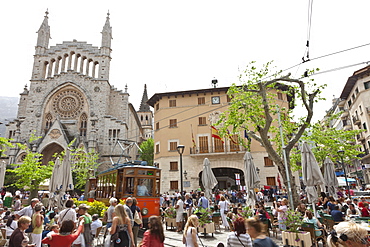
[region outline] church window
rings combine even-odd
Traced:
[[[148,116],[146,114],[145,120],[148,121]]]
[[[86,136],[87,128],[87,116],[84,112],[81,116],[80,121],[80,136]]]
[[[143,116],[141,116],[141,121],[143,121]]]
[[[47,132],[51,127],[52,123],[52,119],[53,119],[51,114],[49,112],[46,116],[45,121],[46,119],[45,128],[45,132]]]

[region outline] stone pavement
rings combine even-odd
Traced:
[[[227,230],[225,231],[222,226],[222,230],[220,232],[219,230],[214,233],[212,238],[212,234],[207,234],[205,237],[204,234],[198,234],[198,235],[200,239],[199,244],[200,247],[202,247],[201,240],[205,247],[216,247],[219,242],[220,242],[224,243],[225,247],[226,247],[226,238],[230,231]],[[166,230],[164,225],[165,241],[165,246],[173,247],[184,246],[182,242],[182,234],[170,229]],[[271,237],[274,242],[279,246],[282,246],[281,235],[282,234],[278,234],[277,239]],[[139,237],[138,242],[142,241]]]

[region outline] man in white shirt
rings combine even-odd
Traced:
[[[97,228],[102,227],[102,221],[100,220],[98,215],[96,214],[95,213],[92,217],[91,230],[92,235],[95,237],[96,237],[96,232]]]
[[[112,225],[113,215],[115,206],[119,203],[118,202],[116,198],[112,197],[109,201],[110,205],[107,210],[107,226],[106,224],[107,229],[111,227]]]
[[[34,212],[34,210],[33,209],[36,204],[39,203],[39,199],[37,198],[33,198],[31,201],[31,205],[30,205],[26,207],[25,207],[16,214],[17,218],[20,218],[22,216],[29,216],[31,219]]]
[[[59,214],[58,222],[59,226],[61,226],[63,221],[69,220],[73,220],[71,221],[76,222],[76,212],[72,207],[74,203],[75,202],[71,199],[68,199],[66,203],[66,209],[62,210]]]
[[[175,207],[176,211],[176,216],[177,232],[178,232],[182,231],[183,215],[184,209],[184,203],[181,196],[179,196]]]

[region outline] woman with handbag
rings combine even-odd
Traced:
[[[142,241],[140,245],[140,247],[164,247],[164,242],[165,238],[162,225],[161,218],[157,216],[150,216],[149,219],[148,224],[149,230],[147,230],[144,234],[143,240]]]
[[[222,226],[224,226],[226,231],[229,227],[229,225],[227,219],[227,214],[229,210],[229,204],[226,200],[224,196],[223,195],[220,197],[220,201],[218,205],[219,206],[222,222]]]
[[[135,246],[132,228],[131,223],[131,221],[127,215],[124,207],[122,204],[118,204],[115,208],[114,210],[115,216],[112,221],[112,226],[110,230],[111,238],[111,246],[118,247],[126,247]]]
[[[250,236],[246,231],[245,220],[241,217],[240,217],[235,220],[233,224],[234,228],[234,232],[230,232],[227,237],[227,247],[252,247],[252,241]]]

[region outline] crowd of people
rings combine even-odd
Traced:
[[[4,207],[0,209],[0,217],[6,225],[6,236],[11,247],[40,247],[44,244],[52,247],[67,246],[79,247],[84,246],[88,247],[93,246],[94,239],[98,234],[97,230],[105,223],[108,230],[104,240],[104,247],[163,247],[165,239],[163,224],[163,216],[151,216],[148,220],[148,226],[143,236],[142,241],[138,240],[139,231],[143,226],[141,211],[136,199],[132,197],[126,198],[124,206],[115,198],[110,198],[109,206],[101,220],[99,215],[88,215],[89,206],[81,203],[77,208],[73,199],[66,199],[65,208],[59,212],[58,208],[53,208],[43,205],[48,203],[47,197],[33,198],[28,206],[23,206],[20,199],[23,195],[19,194],[13,196],[11,208]],[[245,204],[246,195],[244,191],[215,191],[211,198],[207,198],[204,192],[200,190],[181,193],[177,192],[170,196],[166,193],[160,197],[160,204],[163,212],[170,210],[176,210],[176,230],[180,235],[185,246],[192,247],[203,246],[198,234],[199,219],[195,212],[199,208],[211,209],[221,214],[221,226],[227,233],[227,237],[217,245],[220,246],[234,247],[243,246],[257,246],[273,247],[277,246],[272,239],[267,236],[264,224],[265,220],[277,219],[278,228],[282,231],[287,229],[284,220],[289,207],[288,199],[284,197],[284,193],[263,189],[255,192],[257,200],[253,210],[254,217],[246,219],[237,214]],[[326,214],[330,214],[337,223],[342,222],[335,226],[333,231],[328,233],[318,219],[319,215],[314,215],[303,202],[294,210],[302,216],[304,222],[313,224],[316,229],[315,235],[327,239],[328,246],[362,246],[368,243],[366,234],[359,224],[354,224],[350,219],[359,216],[370,217],[369,204],[365,198],[355,199],[340,197],[336,200],[323,192],[316,207]],[[267,211],[265,207],[268,200],[273,200],[271,211]]]

